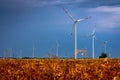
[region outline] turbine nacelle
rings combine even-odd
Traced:
[[[109,42],[107,41],[102,42],[105,44],[106,44]]]
[[[75,24],[79,22],[78,20],[75,20],[74,23]]]
[[[104,40],[102,44],[105,46],[110,40],[106,40],[105,42]]]
[[[95,34],[91,34],[92,37],[95,38]]]

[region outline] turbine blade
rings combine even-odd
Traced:
[[[104,41],[105,45],[108,41]]]
[[[72,27],[72,31],[70,34],[70,38],[71,40],[72,32],[76,32],[75,31],[75,22]]]
[[[90,17],[85,17],[87,18],[82,18],[77,20],[78,22],[86,20],[92,18]]]
[[[69,12],[64,8],[63,7],[64,12],[70,17],[71,20],[72,18],[72,21],[76,21],[75,20]]]
[[[107,40],[107,42],[110,42],[110,40]]]
[[[96,38],[96,35],[95,37],[97,40],[98,41],[101,43],[103,43],[103,40]]]
[[[95,37],[97,36],[94,36],[95,40],[97,40],[97,41],[99,40]]]
[[[96,29],[96,25],[95,24],[92,34],[95,34]]]
[[[91,36],[91,34],[87,34],[87,35],[82,36],[86,38]]]
[[[104,41],[105,44],[111,41],[109,40]]]
[[[72,38],[72,31],[70,34],[70,41]]]
[[[75,23],[74,22],[72,29],[74,33],[75,31]]]
[[[56,44],[58,48],[59,46],[59,44],[57,40],[56,39]]]

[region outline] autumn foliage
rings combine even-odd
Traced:
[[[77,60],[71,59],[0,59],[0,80],[120,80],[120,59],[81,59]]]

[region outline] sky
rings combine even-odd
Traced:
[[[65,0],[0,0],[0,57],[9,57],[10,55],[10,51],[16,57],[32,57],[33,50],[32,50],[34,45],[34,49],[35,57],[48,57],[48,53],[50,53],[53,55],[57,54],[56,53],[56,41],[58,42],[59,46],[59,57],[74,57],[73,52],[74,54],[74,35],[70,35],[71,32],[74,33],[72,27],[73,23],[71,19],[67,16],[63,10],[63,8],[67,9],[72,16],[76,19],[83,18],[90,16],[91,16],[91,18],[85,21],[83,21],[77,24],[78,49],[83,49],[83,48],[87,50],[90,56],[92,56],[92,38],[90,37],[85,37],[83,36],[91,34],[94,28],[95,23],[96,25],[96,30],[95,35],[97,39],[96,41],[95,39],[95,58],[98,58],[100,55],[104,50],[103,43],[104,41],[108,41],[107,46],[106,44],[107,52],[109,55],[110,53],[110,57],[116,58],[120,58],[120,42],[119,44],[120,38],[120,1],[118,0]],[[79,54],[78,55],[79,58],[84,57],[86,57]],[[12,51],[9,50],[12,49]]]

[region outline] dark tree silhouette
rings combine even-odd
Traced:
[[[108,57],[107,54],[107,53],[102,52],[100,56],[98,57],[100,58],[104,58]]]

